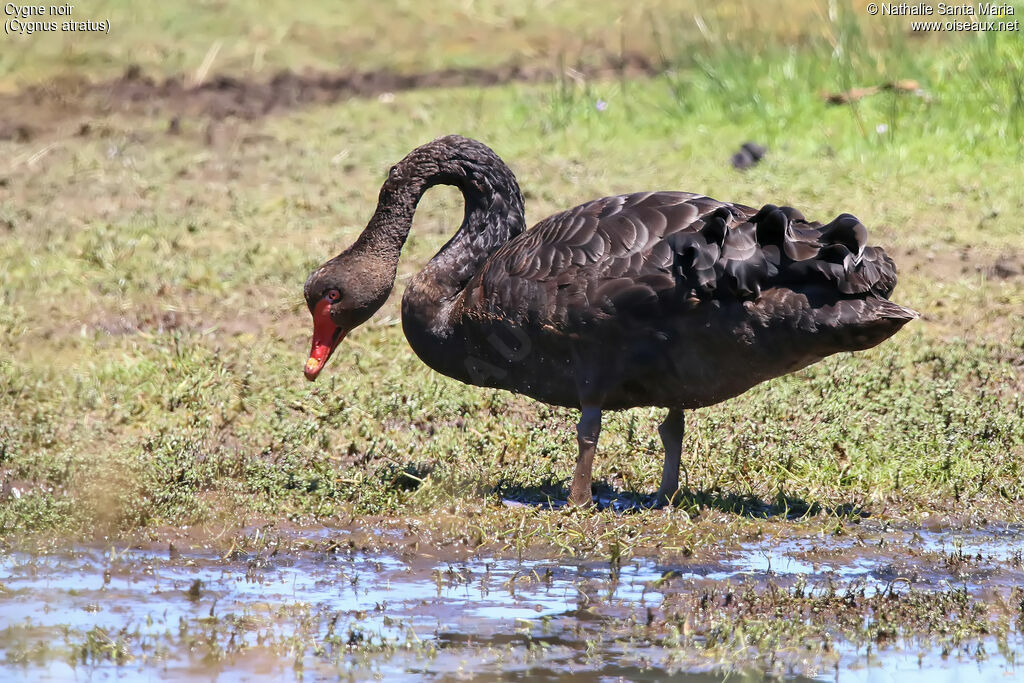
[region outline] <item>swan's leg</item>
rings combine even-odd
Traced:
[[[575,506],[585,506],[592,504],[592,495],[591,490],[593,461],[600,432],[601,422],[601,408],[593,406],[582,408],[581,419],[577,426],[579,453],[570,489],[569,504]]]
[[[661,424],[658,429],[665,451],[665,458],[660,486],[657,495],[655,504],[659,506],[672,502],[679,489],[679,475],[682,447],[682,441],[685,429],[684,415],[682,409],[670,409],[665,419]]]

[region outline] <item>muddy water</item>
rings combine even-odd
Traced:
[[[0,559],[0,680],[212,680],[463,679],[477,676],[507,680],[649,680],[720,681],[731,670],[731,680],[761,680],[766,667],[740,657],[737,664],[706,652],[704,636],[683,643],[654,630],[665,604],[695,592],[739,586],[791,586],[801,581],[856,589],[867,595],[905,586],[924,591],[962,590],[980,600],[1024,584],[1021,556],[1024,534],[1019,530],[965,534],[888,530],[874,538],[768,538],[724,553],[713,562],[636,558],[620,563],[475,557],[460,561],[369,553],[231,554],[83,547],[58,554],[10,553]],[[827,657],[780,656],[770,670],[791,680],[888,681],[1006,681],[1024,673],[1013,666],[1024,645],[1016,626],[1002,643],[974,640],[952,651],[914,641],[876,649],[838,640]]]

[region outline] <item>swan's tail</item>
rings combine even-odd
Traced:
[[[874,294],[870,294],[863,298],[841,299],[833,304],[826,305],[816,310],[816,317],[821,327],[830,330],[835,343],[841,350],[852,351],[864,350],[873,347],[892,336],[909,322],[919,317],[917,312]]]

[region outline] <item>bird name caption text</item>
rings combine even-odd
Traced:
[[[110,34],[110,19],[76,19],[73,15],[76,5],[70,4],[44,5],[25,5],[7,2],[3,7],[4,13],[4,30],[6,35],[33,35],[39,33],[92,33],[99,32]]]
[[[1020,20],[1015,18],[1015,9],[1013,5],[1005,3],[999,3],[891,2],[871,2],[866,7],[867,13],[872,16],[889,17],[906,17],[910,19],[909,27],[912,32],[951,32],[970,31],[979,32],[1002,31],[1020,31]]]

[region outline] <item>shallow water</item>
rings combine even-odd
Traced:
[[[643,628],[671,594],[742,584],[785,586],[802,580],[859,586],[868,592],[888,590],[895,582],[931,591],[960,587],[980,596],[999,587],[1024,586],[1020,555],[1024,537],[1019,530],[965,534],[890,530],[876,538],[765,539],[708,561],[663,563],[647,557],[620,563],[476,557],[461,561],[367,553],[252,555],[82,547],[58,554],[13,553],[0,558],[0,679],[49,680],[217,680],[415,678],[458,679],[480,675],[511,680],[620,680],[721,680],[723,673],[714,661],[702,660],[699,651],[643,636]],[[794,679],[853,681],[1011,681],[1017,672],[996,643],[982,643],[987,656],[977,657],[977,643],[946,655],[931,647],[891,648],[872,653],[839,641],[832,662],[803,661],[786,669]],[[732,674],[731,680],[760,680],[757,667]],[[1021,649],[1021,633],[1014,631],[1010,650]]]

